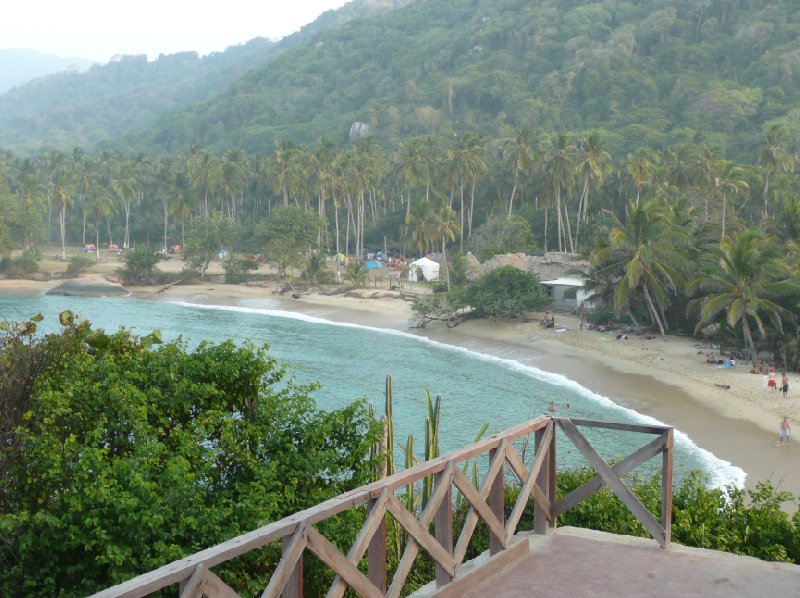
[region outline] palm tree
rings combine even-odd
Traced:
[[[643,187],[648,185],[652,182],[654,166],[659,162],[660,156],[652,150],[648,148],[638,148],[635,153],[627,155],[625,170],[627,174],[631,179],[636,189],[636,195],[635,206],[639,205]]]
[[[652,322],[657,325],[662,337],[665,333],[666,323],[665,313],[670,293],[676,293],[684,278],[683,273],[688,266],[682,247],[687,244],[688,236],[684,230],[674,226],[666,209],[653,200],[637,206],[631,202],[628,208],[629,222],[623,226],[619,221],[609,234],[607,244],[594,249],[590,256],[593,266],[600,271],[599,276],[605,277],[614,275],[618,281],[614,297],[615,312],[619,313],[627,309],[635,293],[641,293]]]
[[[765,336],[764,318],[769,320],[774,329],[782,333],[782,317],[791,317],[791,313],[773,300],[800,291],[800,283],[792,278],[788,263],[782,259],[782,254],[774,238],[765,236],[759,231],[750,229],[734,235],[724,237],[715,251],[718,262],[717,272],[699,274],[691,281],[690,290],[702,294],[700,316],[696,330],[711,322],[720,312],[725,312],[727,324],[732,328],[740,324],[751,360],[755,361],[757,355],[752,337],[751,322],[756,326],[761,336]]]
[[[567,217],[562,217],[562,200],[573,185],[574,157],[576,148],[572,143],[571,137],[568,133],[560,132],[551,137],[546,147],[543,164],[547,180],[552,191],[557,213],[557,224],[559,247],[559,251],[565,251],[564,238],[569,239],[571,251],[574,252],[574,246],[571,234],[568,212],[565,205],[563,214]]]
[[[18,195],[20,202],[20,225],[23,238],[24,249],[29,249],[31,245],[34,232],[37,228],[37,224],[43,222],[43,214],[46,210],[46,205],[44,189],[42,185],[34,173],[29,172],[22,175],[22,178],[19,184]]]
[[[510,139],[504,144],[503,153],[503,159],[512,167],[514,174],[514,180],[511,194],[509,198],[509,204],[507,218],[511,218],[515,196],[518,186],[518,182],[520,173],[527,174],[532,171],[534,163],[534,154],[532,146],[534,139],[533,131],[527,127],[523,127],[518,130],[514,139]]]
[[[576,223],[575,246],[577,250],[580,225],[581,221],[585,223],[587,219],[590,191],[592,184],[602,185],[612,166],[610,153],[606,150],[598,133],[592,133],[579,144],[576,168],[576,173],[582,177],[583,186],[578,203]]]
[[[411,198],[412,190],[428,180],[428,172],[429,162],[425,145],[422,137],[412,137],[411,139],[401,142],[394,156],[394,177],[406,191],[406,217],[411,212]]]
[[[231,148],[224,154],[221,165],[220,180],[220,186],[227,209],[228,216],[232,223],[236,221],[237,204],[242,201],[245,189],[250,175],[251,165],[244,151],[238,148]]]
[[[405,223],[405,231],[411,230],[411,239],[419,253],[422,254],[430,248],[435,238],[432,234],[434,223],[435,211],[430,201],[424,201],[416,204],[411,212],[406,216]]]
[[[763,198],[762,222],[768,218],[768,201],[771,175],[779,171],[788,172],[794,168],[794,157],[784,148],[783,143],[784,130],[780,124],[774,124],[769,129],[762,144],[758,147],[758,163],[762,170],[764,183],[762,192]]]
[[[433,221],[430,228],[429,233],[431,239],[441,239],[441,244],[443,263],[445,271],[447,290],[451,291],[449,270],[446,253],[446,247],[447,241],[455,241],[455,235],[460,233],[461,229],[456,220],[457,214],[444,201],[433,213]]]
[[[49,192],[50,198],[57,209],[59,214],[59,226],[62,249],[61,260],[66,260],[65,238],[66,232],[66,213],[68,208],[72,201],[73,196],[71,182],[68,176],[64,154],[58,150],[54,150],[48,156],[47,165],[49,172]]]
[[[123,207],[125,219],[123,246],[127,248],[131,247],[130,241],[129,222],[132,204],[136,197],[137,191],[137,179],[134,165],[130,160],[117,160],[114,164],[114,170],[111,183],[113,189],[119,198]]]
[[[91,181],[89,185],[84,191],[84,197],[87,210],[91,211],[94,215],[95,227],[95,244],[96,260],[100,260],[99,246],[100,248],[99,235],[99,223],[101,214],[109,218],[113,207],[113,198],[108,189],[96,181]]]
[[[201,150],[191,155],[187,164],[191,186],[203,194],[203,199],[204,217],[208,221],[209,213],[209,195],[214,192],[220,186],[222,179],[222,169],[219,160],[212,154],[206,150]]]
[[[730,196],[737,196],[743,192],[749,191],[749,184],[747,183],[745,169],[731,161],[725,160],[719,160],[713,166],[714,170],[713,175],[713,187],[715,191],[721,195],[722,203],[721,228],[721,239],[725,237],[726,232],[727,198]]]
[[[483,143],[480,137],[474,134],[467,134],[448,150],[447,157],[459,186],[460,210],[460,239],[459,250],[463,251],[465,223],[465,210],[468,232],[467,237],[471,237],[472,220],[474,205],[474,198],[476,181],[487,171],[487,164],[483,157]],[[466,211],[464,203],[464,189],[466,184],[471,184],[470,204]]]

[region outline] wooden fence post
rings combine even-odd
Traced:
[[[557,485],[556,476],[557,472],[556,461],[556,438],[557,426],[554,420],[551,420],[551,425],[553,429],[553,433],[550,442],[548,462],[548,490],[547,495],[551,504],[551,508],[556,503],[557,489]],[[556,517],[553,515],[552,519],[548,521],[548,526],[551,530],[556,527]]]
[[[368,579],[384,594],[386,593],[387,583],[387,567],[386,526],[386,515],[383,515],[382,520],[371,540],[368,547],[367,557],[368,561]],[[378,499],[373,499],[368,502],[368,511],[369,513]]]
[[[504,484],[504,467],[500,469],[490,488],[489,497],[489,502],[492,512],[504,526],[505,524],[505,507]],[[493,555],[503,550],[502,542],[490,532],[490,555]],[[495,458],[500,458],[505,459],[505,449],[502,454],[498,454],[498,449],[493,449],[489,451],[490,459],[490,464],[493,463]]]
[[[549,487],[551,463],[550,458],[546,458],[543,463],[538,474],[535,484],[538,485],[545,495],[549,497]],[[534,502],[534,534],[546,535],[548,528],[548,523],[544,509],[541,508],[537,502]],[[540,429],[535,432],[535,454],[537,457],[542,450],[549,451],[552,446],[542,446],[542,442],[545,430]],[[552,419],[549,425],[553,425]]]
[[[295,567],[290,577],[281,594],[282,598],[302,598],[303,594],[303,555],[301,554],[298,559]],[[282,554],[285,555],[287,553],[294,535],[282,536]]]
[[[665,541],[662,548],[668,548],[671,540],[672,489],[673,445],[673,429],[671,427],[662,434],[665,444],[662,456],[662,480],[661,513],[661,524],[665,531]]]
[[[438,508],[434,517],[434,533],[437,540],[452,557],[453,553],[453,512],[452,485],[447,491],[446,495]],[[454,578],[443,568],[437,562],[435,566],[437,588],[450,582]],[[440,483],[442,483],[443,471],[434,475],[434,488],[437,488]],[[448,485],[453,484],[449,480]]]

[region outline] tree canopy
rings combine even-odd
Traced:
[[[161,343],[157,332],[140,338],[124,330],[111,334],[91,328],[90,324],[64,312],[62,332],[43,336],[35,334],[36,321],[4,327],[0,342],[0,389],[22,383],[22,390],[4,395],[0,458],[0,593],[7,595],[85,595],[297,511],[369,481],[368,449],[376,439],[376,427],[362,402],[328,413],[317,409],[310,394],[317,386],[296,384],[263,346],[202,343],[191,350],[181,341]],[[228,566],[224,574],[245,589],[252,574],[277,555],[262,553]]]

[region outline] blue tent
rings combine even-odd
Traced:
[[[367,260],[365,263],[368,269],[380,269],[383,267],[381,262],[377,260]]]

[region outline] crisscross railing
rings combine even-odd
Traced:
[[[531,499],[534,503],[534,533],[543,534],[554,525],[558,516],[607,485],[659,544],[666,549],[670,541],[673,433],[670,427],[560,418],[542,416],[392,476],[354,490],[303,511],[100,592],[96,597],[143,596],[178,582],[180,597],[237,597],[238,594],[210,569],[245,553],[280,540],[282,544],[282,558],[269,580],[265,580],[264,597],[302,597],[303,554],[308,550],[336,574],[327,596],[341,597],[348,586],[363,597],[399,596],[420,550],[425,552],[434,560],[437,586],[448,586],[458,574],[477,524],[482,521],[489,531],[491,556],[500,554],[522,543],[513,541],[524,510]],[[556,428],[560,428],[598,474],[592,480],[556,501]],[[579,431],[580,426],[653,434],[655,439],[611,467]],[[659,453],[662,457],[662,495],[660,520],[647,510],[620,478]],[[342,512],[365,505],[367,518],[346,556],[314,526]],[[391,581],[387,579],[386,541],[387,515],[394,519],[409,539]],[[394,492],[433,475],[434,484],[426,506],[418,513],[409,511]],[[482,484],[476,488],[459,466],[484,454],[488,454],[488,467]],[[453,490],[460,492],[469,509],[458,539],[453,538]],[[519,481],[520,493],[507,519],[504,510],[504,489],[506,470]],[[529,469],[512,442],[534,433],[534,458]],[[359,568],[366,554],[366,574]]]

